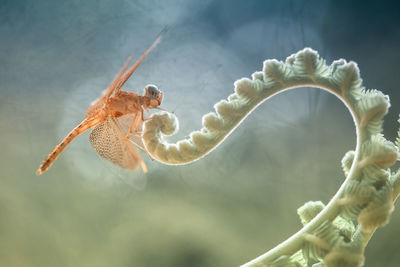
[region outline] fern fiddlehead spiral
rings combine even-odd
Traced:
[[[271,97],[285,91],[301,87],[315,87],[332,93],[343,102],[351,114],[356,128],[357,142],[355,150],[347,153],[341,161],[346,178],[342,185],[326,206],[320,202],[308,202],[298,210],[304,227],[287,240],[264,254],[242,266],[306,266],[310,262],[315,262],[314,266],[362,266],[364,259],[364,249],[376,228],[384,225],[388,222],[394,203],[400,192],[400,173],[392,174],[389,169],[398,159],[400,138],[395,144],[385,139],[382,134],[383,117],[387,112],[390,105],[388,96],[377,90],[366,90],[362,85],[358,67],[355,62],[347,62],[342,59],[334,61],[329,67],[317,52],[309,48],[306,48],[288,57],[285,62],[274,60],[265,60],[263,71],[252,73],[252,79],[243,78],[235,82],[235,91],[228,98],[215,104],[215,111],[202,116],[203,127],[198,131],[191,132],[189,139],[182,140],[172,144],[167,142],[164,137],[175,133],[178,128],[178,121],[174,114],[166,113],[156,114],[144,124],[143,141],[150,156],[163,163],[173,165],[186,164],[202,158],[214,149],[259,105]]]

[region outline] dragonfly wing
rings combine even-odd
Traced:
[[[123,77],[121,77],[120,81],[117,86],[117,90],[119,90],[125,83],[148,55],[157,45],[161,40],[167,29],[165,28],[164,28],[153,43],[152,44],[135,63],[135,64],[124,73]]]
[[[130,143],[120,128],[117,121],[111,118],[107,118],[107,120],[94,128],[91,132],[89,138],[91,144],[95,151],[102,157],[123,168],[129,169],[133,170],[137,168],[138,164],[144,165],[140,155]]]
[[[95,114],[100,110],[102,109],[105,103],[105,100],[104,93],[100,98],[93,103],[91,105],[88,109],[85,114],[85,118],[88,118]]]
[[[115,88],[120,84],[124,74],[131,60],[130,56],[126,61],[124,65],[116,77],[107,89],[103,91],[102,96],[101,94],[100,98],[93,102],[86,112],[85,117],[87,118],[99,111],[101,109],[102,109],[106,101],[111,95]]]
[[[130,136],[129,139],[140,147],[144,148],[144,145],[141,136],[143,128],[143,123],[139,116],[137,122],[138,126],[133,126],[137,128],[135,133],[132,129],[132,132]],[[118,122],[120,126],[123,133],[127,134],[134,118],[134,114],[127,114],[129,115],[122,116],[116,119]]]

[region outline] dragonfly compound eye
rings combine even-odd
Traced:
[[[145,91],[146,96],[156,99],[158,98],[159,92],[158,88],[154,85],[150,84],[151,85],[147,85],[145,90],[146,92]]]

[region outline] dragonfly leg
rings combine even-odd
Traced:
[[[144,119],[143,112],[142,110],[142,120],[143,122],[148,120],[151,118],[145,118]],[[148,108],[144,107],[144,108],[148,114],[149,116],[150,117],[151,115],[151,114]]]
[[[127,134],[126,137],[127,138],[129,139],[130,134],[132,133],[132,129],[136,122],[135,131],[136,132],[137,127],[139,123],[137,123],[138,115],[138,113],[136,113],[133,119]]]
[[[135,142],[129,139],[127,140],[131,141],[129,142],[141,150],[147,153],[147,150],[143,147]]]
[[[139,112],[141,116],[140,119],[141,120],[139,124],[139,121],[137,122],[134,128],[134,132],[137,133],[137,129],[139,126],[144,120],[143,114],[143,110],[142,110]]]
[[[174,114],[174,112],[171,112],[167,110],[160,107],[156,107],[155,109],[156,109],[167,112],[168,113]]]
[[[133,141],[129,139],[128,139],[130,142],[132,144],[147,154],[149,158],[153,161],[154,160],[150,155],[146,149]]]
[[[148,108],[145,108],[150,118],[151,114]]]

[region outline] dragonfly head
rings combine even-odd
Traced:
[[[147,97],[150,99],[150,103],[149,108],[155,108],[161,105],[162,101],[163,95],[162,91],[159,90],[156,85],[150,84],[145,87],[145,97]]]

